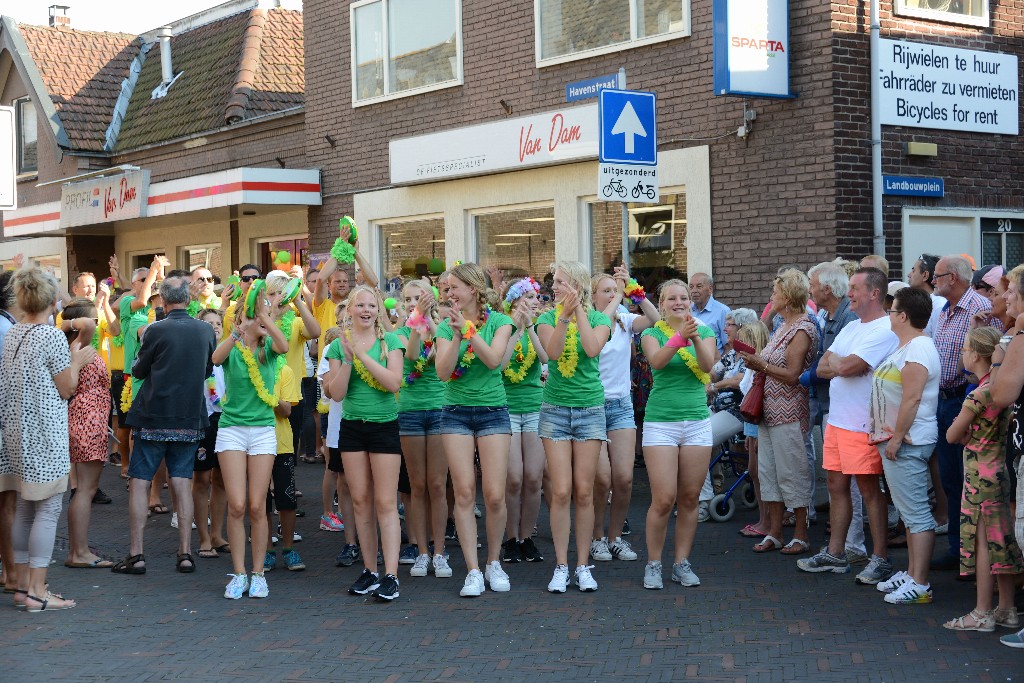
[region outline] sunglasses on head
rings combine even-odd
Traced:
[[[260,279],[260,275],[244,275],[239,278],[241,282],[251,282]]]

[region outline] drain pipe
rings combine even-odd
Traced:
[[[872,182],[873,218],[873,253],[885,257],[885,240],[883,226],[883,211],[882,144],[880,89],[880,77],[878,69],[880,46],[879,0],[870,0],[870,57],[871,79],[871,126]]]

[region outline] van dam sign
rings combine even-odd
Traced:
[[[926,44],[882,39],[879,59],[880,97],[883,124],[998,134],[1018,135],[1019,85],[1018,58],[1011,55],[937,46]]]

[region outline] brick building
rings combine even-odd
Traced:
[[[868,3],[790,0],[784,50],[789,58],[791,99],[714,96],[712,3],[569,0],[429,0],[412,4],[389,0],[360,0],[348,3],[306,0],[304,7],[306,59],[306,159],[322,171],[323,204],[310,212],[310,237],[314,251],[326,251],[334,239],[338,216],[351,212],[364,228],[361,246],[390,278],[412,272],[430,258],[471,260],[543,274],[553,258],[579,259],[602,271],[621,258],[622,209],[598,194],[595,100],[566,103],[566,84],[625,70],[629,88],[658,93],[660,202],[629,205],[629,240],[634,266],[652,273],[713,271],[720,296],[733,305],[763,301],[776,266],[787,262],[808,266],[836,255],[858,257],[872,251]],[[943,177],[946,193],[938,199],[885,195],[884,232],[894,277],[911,265],[919,250],[969,252],[979,261],[996,257],[1012,266],[1021,260],[1014,231],[1024,228],[1024,175],[1016,171],[1024,157],[1018,129],[1000,134],[890,125],[883,127],[885,175]],[[1024,48],[1023,1],[882,0],[882,37],[1015,56]],[[737,135],[746,107],[757,111],[745,138]],[[917,147],[906,153],[903,142],[935,143],[935,149]],[[986,232],[1005,221],[999,245]]]
[[[19,25],[6,16],[0,25],[0,104],[16,107],[18,144],[18,209],[3,213],[4,240],[0,244],[0,262],[7,264],[17,252],[50,267],[61,277],[86,269],[105,276],[109,254],[118,254],[124,278],[136,267],[149,265],[154,254],[166,254],[176,268],[206,267],[221,275],[252,261],[268,269],[286,252],[285,265],[308,258],[308,206],[320,203],[319,170],[308,168],[304,153],[304,80],[301,12],[258,0],[234,0],[140,36],[76,30],[59,7],[50,27]]]

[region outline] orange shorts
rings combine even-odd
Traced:
[[[867,474],[882,474],[883,470],[881,458],[877,447],[869,443],[867,433],[851,431],[826,424],[823,443],[823,469],[848,475]]]

